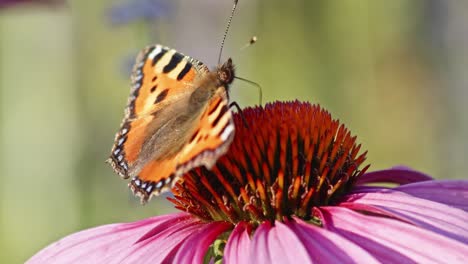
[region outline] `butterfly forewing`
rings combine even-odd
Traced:
[[[147,48],[141,52],[134,68],[132,76],[132,82],[133,86],[130,98],[128,104],[129,113],[128,117],[135,118],[153,113],[159,109],[172,103],[172,102],[190,94],[196,88],[189,84],[194,82],[204,74],[207,70],[206,66],[200,62],[166,47],[158,45]]]
[[[188,84],[192,83],[208,69],[200,62],[166,47],[159,45],[144,48],[137,57],[133,70],[131,78],[132,84],[131,90],[121,127],[115,138],[115,142],[112,149],[109,161],[116,172],[124,178],[129,178],[129,169],[138,157],[146,136],[148,125],[157,117],[158,111],[165,108],[173,102],[177,100],[182,100],[193,92],[194,87]]]
[[[125,114],[121,127],[116,137],[109,161],[116,172],[125,178],[133,177],[129,187],[145,202],[150,199],[153,194],[157,194],[170,188],[176,179],[192,168],[203,165],[211,168],[220,155],[224,154],[234,135],[234,127],[231,113],[228,107],[228,86],[232,80],[228,82],[221,82],[217,72],[210,72],[205,65],[198,61],[166,47],[156,45],[144,49],[138,56],[132,75],[132,88]]]

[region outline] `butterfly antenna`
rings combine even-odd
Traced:
[[[256,36],[252,36],[252,37],[247,44],[246,44],[239,50],[244,50],[246,48],[251,46],[257,42],[257,38]]]
[[[237,102],[234,101],[229,104],[229,108],[233,108],[234,107],[236,108],[238,113],[241,117],[243,121],[246,128],[250,128],[249,127],[248,123],[243,113],[241,108],[240,107]]]
[[[261,107],[262,103],[263,95],[262,91],[262,87],[257,83],[247,79],[240,77],[236,76],[233,78],[238,79],[244,81],[252,85],[253,85],[258,88],[259,94],[259,104]]]
[[[232,21],[232,19],[234,15],[235,10],[237,6],[238,0],[234,0],[234,4],[232,9],[231,14],[229,18],[225,32],[222,40],[219,55],[218,60],[218,64],[222,63],[221,62],[221,58],[224,45],[225,41],[226,38]]]

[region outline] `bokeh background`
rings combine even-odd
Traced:
[[[232,6],[232,0],[140,0],[0,1],[0,263],[21,263],[41,248],[66,235],[85,228],[108,223],[130,221],[174,210],[164,197],[155,199],[146,206],[140,206],[138,200],[131,195],[126,185],[105,163],[121,120],[129,89],[129,71],[138,50],[151,43],[161,43],[215,66],[226,21]],[[241,0],[225,45],[223,58],[232,57],[237,66],[238,75],[258,83],[263,87],[264,102],[297,99],[319,103],[348,126],[369,153],[368,160],[374,170],[402,164],[428,173],[438,178],[465,178],[468,167],[468,73],[468,1],[412,0],[291,0]],[[232,87],[232,99],[244,107],[256,104],[260,101],[256,87],[237,80]],[[255,34],[259,40],[254,46],[240,50]]]

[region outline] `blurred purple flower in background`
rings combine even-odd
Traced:
[[[147,21],[151,21],[164,16],[171,12],[170,2],[166,0],[127,0],[127,1],[116,4],[113,5],[109,10],[108,16],[112,24],[118,26],[141,20]]]
[[[132,223],[106,225],[73,234],[45,248],[30,259],[27,263],[207,263],[211,262],[238,263],[465,263],[468,255],[468,180],[437,181],[422,173],[401,167],[366,173],[368,166],[360,169],[365,160],[367,152],[362,153],[355,137],[326,111],[316,105],[296,102],[288,103],[277,102],[263,107],[248,108],[235,115],[236,136],[227,154],[221,157],[213,169],[197,168],[188,173],[173,188],[174,198],[169,198],[177,208],[186,212],[154,217]],[[398,185],[392,188],[388,184]]]
[[[158,19],[166,17],[172,12],[172,7],[173,3],[167,0],[127,0],[123,2],[121,1],[112,5],[108,10],[107,16],[112,26],[123,26],[132,23],[138,22],[142,24],[145,32],[141,33],[145,37],[150,36],[150,41],[155,37],[154,30],[155,27],[154,22]],[[122,72],[124,76],[129,76],[132,70],[135,59],[139,50],[135,50],[127,55],[125,55],[120,64],[120,72]]]

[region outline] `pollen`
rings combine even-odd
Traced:
[[[366,158],[366,152],[361,152],[361,145],[356,143],[356,139],[345,126],[332,118],[329,112],[317,105],[295,101],[270,103],[263,107],[246,108],[242,112],[234,114],[235,128],[235,138],[227,153],[219,159],[211,170],[202,167],[191,170],[178,181],[173,189],[174,197],[169,199],[179,209],[190,213],[205,221],[227,221],[235,224],[241,221],[246,221],[256,224],[266,221],[282,221],[294,216],[307,220],[314,220],[314,207],[332,205],[342,196],[348,192],[359,177],[368,169],[369,165],[360,168]]]

